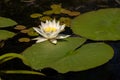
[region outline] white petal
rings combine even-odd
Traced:
[[[45,24],[48,24],[49,22],[47,19]]]
[[[43,30],[36,27],[33,27],[34,30],[42,36],[46,38],[48,37],[46,33],[44,32],[43,31]]]
[[[51,39],[50,42],[54,44],[58,43],[57,42],[57,40],[55,39]]]
[[[53,24],[56,24],[56,20],[54,18],[53,20]]]
[[[43,30],[39,28],[35,27],[32,28],[38,33],[43,36],[44,34]]]
[[[42,37],[38,37],[31,40],[37,40],[36,43],[42,42],[47,40],[47,39]]]
[[[41,26],[39,26],[40,28],[45,26],[45,23],[41,22]]]
[[[69,35],[60,34],[55,38],[58,39],[63,39],[71,36]]]
[[[58,21],[56,24],[57,28],[58,27],[60,26],[60,22]]]
[[[62,32],[64,30],[65,26],[65,24],[63,24],[60,29]]]
[[[36,27],[33,27],[33,28],[37,33],[41,34],[40,31],[40,29]]]

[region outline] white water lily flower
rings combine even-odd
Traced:
[[[42,42],[48,40],[52,43],[55,44],[57,43],[57,39],[63,39],[68,37],[71,35],[59,34],[59,33],[63,31],[65,27],[65,23],[64,25],[60,25],[59,21],[57,22],[56,22],[55,18],[53,21],[50,21],[46,20],[46,23],[41,22],[41,26],[40,24],[39,27],[33,27],[34,30],[42,36],[40,36],[38,37],[33,39],[33,40],[37,40],[36,43]]]

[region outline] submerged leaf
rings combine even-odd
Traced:
[[[14,36],[15,34],[15,33],[8,31],[4,30],[0,30],[0,40],[5,40]]]
[[[96,40],[120,40],[120,9],[118,8],[112,8],[108,9],[103,9],[96,11],[89,12],[81,15],[77,17],[72,21],[72,26],[71,24],[73,32],[81,36],[85,37],[89,39]]]
[[[6,27],[13,26],[17,24],[17,22],[16,22],[11,19],[3,17],[0,17],[0,26],[1,28]]]

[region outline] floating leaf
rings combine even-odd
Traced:
[[[26,37],[18,39],[19,42],[30,42],[30,38],[24,38]]]
[[[81,15],[75,18],[72,22],[72,28],[73,32],[80,35],[81,36],[85,37],[89,39],[96,40],[120,40],[120,9],[118,8],[111,8],[109,9],[103,9],[96,11],[89,12]]]
[[[33,13],[35,14],[31,14],[30,17],[33,18],[38,18],[42,16],[42,14],[38,13]]]
[[[20,31],[22,33],[28,33],[29,31],[29,29],[25,29]]]
[[[52,10],[48,10],[48,11],[43,12],[43,14],[48,15],[52,15],[53,13],[53,11]]]
[[[72,16],[76,16],[80,15],[80,12],[74,11],[72,12],[71,12],[67,15]]]
[[[69,27],[71,24],[71,19],[67,17],[61,17],[59,21],[60,21],[61,24],[64,24]]]
[[[32,28],[27,29],[30,30],[26,33],[30,36],[37,36],[40,35],[36,32],[34,32],[36,31]]]
[[[41,21],[52,20],[52,18],[48,16],[44,16],[40,18]]]
[[[97,67],[98,66],[102,65],[109,61],[113,56],[114,51],[113,50],[110,46],[104,43],[91,43],[84,45],[80,48],[72,53],[65,56],[60,59],[57,60],[50,64],[49,67],[53,68],[53,69],[57,70],[62,73],[64,73],[70,71],[81,71],[86,70]]]
[[[38,36],[39,34],[34,31],[33,28],[28,28],[30,29],[25,29],[20,31],[21,33],[25,33],[29,35],[30,36]]]
[[[12,26],[16,25],[17,23],[11,19],[3,17],[0,17],[0,26],[1,28],[5,27]]]
[[[52,5],[51,6],[52,10],[54,13],[55,14],[60,14],[62,9],[62,8],[60,4],[54,4]]]
[[[53,10],[61,10],[62,9],[61,4],[54,4],[50,6],[52,9]]]
[[[67,10],[68,9],[63,9],[62,8],[61,13],[68,14],[70,16],[76,16],[80,15],[80,12]]]
[[[61,13],[66,14],[70,14],[71,12],[71,11],[66,9],[62,9],[61,12]]]
[[[39,43],[34,45],[23,52],[23,54],[30,63],[30,66],[34,69],[40,70],[41,69],[48,67],[52,68],[60,72],[61,73],[65,73],[71,71],[80,71],[90,69],[101,65],[109,61],[113,56],[114,51],[113,50],[110,46],[104,43],[92,43],[84,45],[80,48],[74,51],[75,48],[79,45],[83,44],[83,40],[82,39],[80,40],[76,38],[73,38],[67,39],[67,42],[60,42],[56,45],[54,45],[48,42],[44,42],[39,44]]]
[[[15,34],[15,33],[8,31],[4,30],[0,30],[0,40],[5,40],[14,36]]]
[[[62,41],[58,41],[57,45],[52,44],[48,41],[47,41],[40,43],[35,44],[30,47],[23,52],[23,57],[24,55],[29,62],[30,62],[30,66],[35,69],[40,70],[38,69],[42,69],[46,67],[51,67],[52,64],[57,61],[68,55],[74,50],[81,45],[87,40],[83,38],[68,38]]]
[[[13,29],[20,30],[26,29],[26,26],[22,25],[18,25]]]

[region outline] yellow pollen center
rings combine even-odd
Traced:
[[[57,29],[54,27],[45,27],[44,30],[46,32],[55,32]]]

